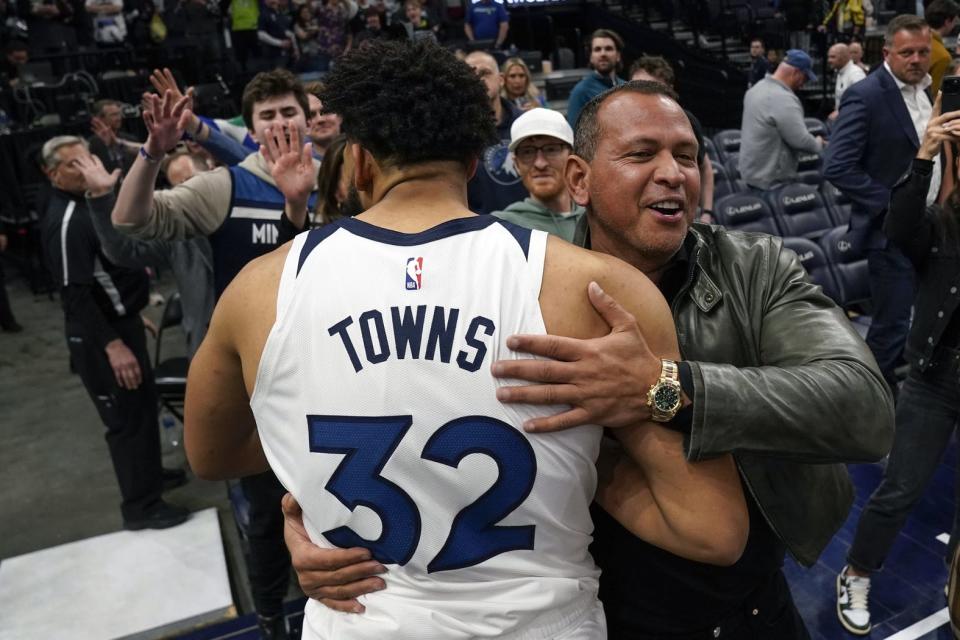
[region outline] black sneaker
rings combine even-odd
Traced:
[[[182,469],[172,469],[162,468],[162,491],[168,491],[184,485],[187,483],[187,479],[186,472]]]
[[[262,640],[288,640],[289,636],[287,630],[285,617],[282,613],[271,617],[257,616],[258,624]]]
[[[144,515],[134,519],[130,518],[124,518],[123,528],[132,531],[147,529],[164,529],[178,525],[186,521],[190,515],[190,511],[185,508],[160,501]]]

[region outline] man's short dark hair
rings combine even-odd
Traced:
[[[761,47],[765,48],[765,44],[762,38],[758,37],[753,37],[755,38],[751,38],[750,42],[751,46],[754,42],[756,42],[760,43]]]
[[[92,114],[97,117],[102,117],[106,108],[112,106],[122,107],[119,101],[112,99],[103,99],[95,101],[92,107]]]
[[[603,92],[588,102],[580,112],[575,128],[574,147],[574,153],[588,162],[592,161],[602,132],[598,116],[599,111],[603,103],[610,98],[621,93],[636,93],[646,95],[662,95],[678,102],[678,97],[673,89],[660,82],[646,81],[631,81]]]
[[[884,45],[888,47],[892,46],[895,34],[900,31],[904,30],[917,32],[928,28],[929,24],[922,18],[918,16],[909,14],[903,14],[895,17],[888,23],[885,35]]]
[[[255,104],[269,99],[292,94],[303,111],[305,118],[309,112],[309,104],[303,86],[297,77],[289,71],[284,69],[277,69],[272,71],[258,73],[245,87],[242,96],[242,117],[247,128],[253,131],[253,116]]]
[[[484,149],[496,141],[496,129],[486,88],[471,68],[448,51],[429,41],[371,41],[343,56],[325,79],[325,87],[320,96],[324,113],[336,113],[342,116],[341,129],[351,142],[358,143],[382,163],[400,166],[432,161],[456,161],[466,163],[480,156]]]
[[[598,29],[592,32],[587,42],[588,46],[588,49],[592,49],[593,41],[598,38],[604,38],[612,40],[617,51],[622,53],[624,48],[624,43],[622,38],[614,31],[606,29]]]
[[[631,64],[627,78],[632,78],[635,73],[639,71],[643,71],[672,88],[675,86],[675,73],[673,68],[667,60],[661,56],[650,56],[644,55],[637,59]]]
[[[939,29],[943,27],[947,21],[960,15],[960,6],[952,0],[933,0],[926,8],[924,12],[925,19],[931,28],[935,29]]]

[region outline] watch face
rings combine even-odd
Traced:
[[[664,384],[658,387],[654,394],[654,403],[659,411],[666,412],[674,410],[680,401],[680,394],[678,390],[673,387]]]

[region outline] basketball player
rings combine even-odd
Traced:
[[[520,426],[546,409],[497,403],[490,365],[495,359],[513,357],[505,342],[510,334],[551,332],[574,337],[604,336],[609,328],[590,303],[608,290],[635,314],[654,353],[675,360],[679,354],[669,309],[653,284],[628,264],[466,209],[466,182],[495,132],[482,84],[454,55],[428,43],[375,42],[344,57],[331,74],[321,100],[329,110],[343,114],[343,129],[350,141],[345,160],[366,213],[312,231],[248,265],[222,295],[206,340],[191,367],[187,398],[186,448],[195,473],[210,478],[259,473],[269,465],[301,505],[310,539],[326,547],[364,547],[388,570],[385,590],[368,596],[363,617],[334,611],[309,600],[305,614],[304,639],[606,638],[605,623],[597,594],[597,572],[587,549],[592,529],[588,507],[598,485],[595,461],[601,449],[601,430],[592,426],[529,437]],[[703,562],[729,565],[737,560],[747,537],[747,514],[738,474],[729,456],[691,465],[683,459],[682,437],[651,422],[615,429],[620,446],[604,447],[597,500],[636,535],[671,552]],[[677,163],[670,192],[658,196],[683,203],[681,216],[695,209],[698,169],[694,161]],[[696,157],[696,142],[680,110],[671,128],[678,158]],[[279,140],[279,155],[307,155]],[[304,198],[285,192],[288,204]]]

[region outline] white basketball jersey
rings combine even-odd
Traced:
[[[590,425],[553,434],[525,434],[521,424],[530,417],[554,413],[558,407],[508,406],[497,401],[490,366],[495,360],[520,357],[505,347],[506,337],[519,333],[545,334],[539,301],[547,236],[485,215],[449,221],[421,233],[404,235],[349,218],[295,238],[280,281],[276,322],[265,345],[251,402],[263,447],[274,472],[302,506],[309,536],[321,547],[367,547],[387,568],[386,589],[364,597],[365,614],[342,614],[308,600],[303,637],[336,640],[605,637],[602,618],[591,634],[569,635],[588,618],[598,618],[598,570],[587,550],[593,528],[588,509],[596,487],[595,466],[602,429]]]

